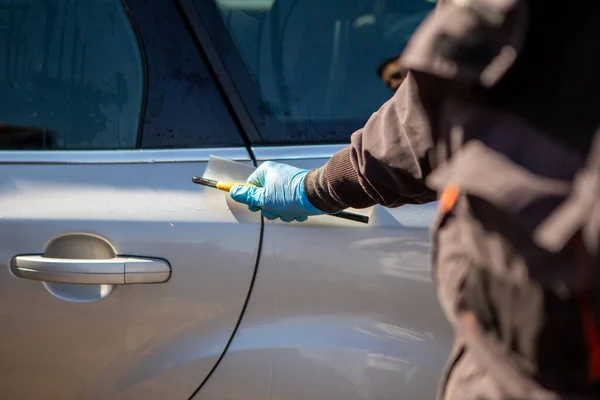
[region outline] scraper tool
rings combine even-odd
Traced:
[[[224,191],[229,192],[232,187],[237,185],[256,186],[251,184],[243,182],[235,182],[219,181],[195,176],[191,179],[194,183]],[[342,211],[336,213],[330,214],[326,214],[333,216],[357,222],[364,223],[369,223],[369,217],[364,215]]]

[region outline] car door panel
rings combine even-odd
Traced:
[[[176,162],[177,151],[127,152],[102,158],[99,152],[76,164],[68,162],[83,154],[67,153],[61,162],[55,154],[42,164],[17,163],[13,152],[0,167],[0,259],[4,265],[0,272],[0,398],[13,399],[51,398],[70,399],[171,399],[188,398],[212,370],[233,333],[248,295],[255,267],[261,227],[259,216],[228,200],[225,193],[193,184],[190,177],[204,173],[207,163],[209,153],[219,154],[219,150],[187,152]],[[50,241],[67,234],[94,235],[109,243],[116,255],[162,259],[170,264],[173,273],[167,282],[155,284],[105,285],[79,285],[42,282],[15,278],[8,267],[15,255],[44,254]],[[252,167],[226,171],[228,179],[245,179]],[[221,153],[251,164],[245,149]],[[127,153],[136,161],[126,164]],[[86,249],[78,246],[79,252],[85,256]]]
[[[288,400],[312,399],[427,399],[435,397],[436,386],[451,345],[452,334],[439,306],[431,280],[429,226],[436,204],[388,209],[381,207],[355,211],[371,215],[367,225],[325,216],[312,217],[305,223],[266,222],[257,278],[245,315],[228,351],[215,373],[195,398],[205,400],[263,399],[276,398]],[[325,154],[335,146],[308,146],[280,150],[286,158],[271,159],[304,168],[318,167],[327,161]],[[257,159],[267,161],[266,155],[277,155],[276,149],[254,148]],[[318,156],[309,159],[311,151]]]
[[[259,266],[251,297],[238,330],[221,363],[193,399],[211,400],[270,399],[434,399],[436,387],[452,342],[452,334],[437,301],[431,277],[429,228],[436,204],[388,209],[380,207],[356,212],[370,213],[371,219],[367,225],[325,216],[310,217],[306,223],[265,222]],[[385,59],[396,60],[419,22],[436,6],[434,1],[385,1],[345,0],[341,1],[289,0],[267,1],[179,0],[199,43],[210,50],[213,67],[221,79],[224,92],[244,105],[242,112],[232,106],[241,121],[250,117],[261,138],[248,137],[257,161],[280,161],[305,168],[319,167],[342,146],[319,144],[347,142],[351,133],[362,128],[373,113],[392,96],[379,73]]]

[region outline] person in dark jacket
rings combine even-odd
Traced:
[[[382,81],[391,91],[395,92],[400,86],[406,77],[407,72],[403,65],[399,57],[394,57],[387,59],[380,64],[377,69],[377,73],[379,77]]]
[[[401,57],[409,73],[393,97],[372,115],[364,127],[353,134],[350,145],[333,156],[323,167],[308,171],[272,162],[262,164],[247,180],[258,187],[238,186],[231,189],[232,198],[271,219],[304,221],[309,216],[377,205],[395,207],[439,201],[439,216],[433,228],[433,274],[440,302],[456,333],[456,342],[440,386],[439,398],[449,400],[476,399],[600,399],[600,359],[599,308],[598,249],[600,245],[600,158],[592,155],[600,151],[600,144],[590,151],[600,120],[600,1],[586,0],[570,4],[540,0],[439,0],[436,8],[418,28]]]

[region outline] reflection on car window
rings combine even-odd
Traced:
[[[260,99],[261,105],[248,104],[248,109],[254,112],[254,118],[266,143],[315,143],[347,141],[352,131],[362,126],[373,112],[390,97],[390,92],[377,77],[377,67],[384,60],[400,54],[415,28],[433,7],[436,0],[212,0],[218,11],[218,16],[238,50],[248,74],[243,74],[215,22],[206,20],[210,18],[209,1],[196,0],[197,7],[210,29],[231,74],[247,103]],[[249,91],[250,83],[243,80],[252,82],[261,96],[253,96]]]
[[[90,149],[135,148],[142,104],[144,70],[139,46],[131,24],[120,0],[69,1],[59,0],[0,0],[0,114],[0,149]]]
[[[147,93],[142,143],[141,148],[195,148],[244,146],[243,139],[207,66],[174,1],[127,0],[127,4],[130,8],[144,48],[147,62]]]

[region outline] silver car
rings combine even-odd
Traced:
[[[216,179],[242,180],[260,163],[271,159],[310,169],[324,164],[391,94],[375,74],[379,61],[400,53],[414,29],[435,4],[429,0],[0,0],[0,347],[0,399],[289,400],[432,399],[453,338],[434,295],[429,266],[429,225],[436,205],[352,210],[372,217],[368,225],[322,215],[303,223],[271,222],[231,201],[226,193],[192,184],[191,177],[197,174]]]

